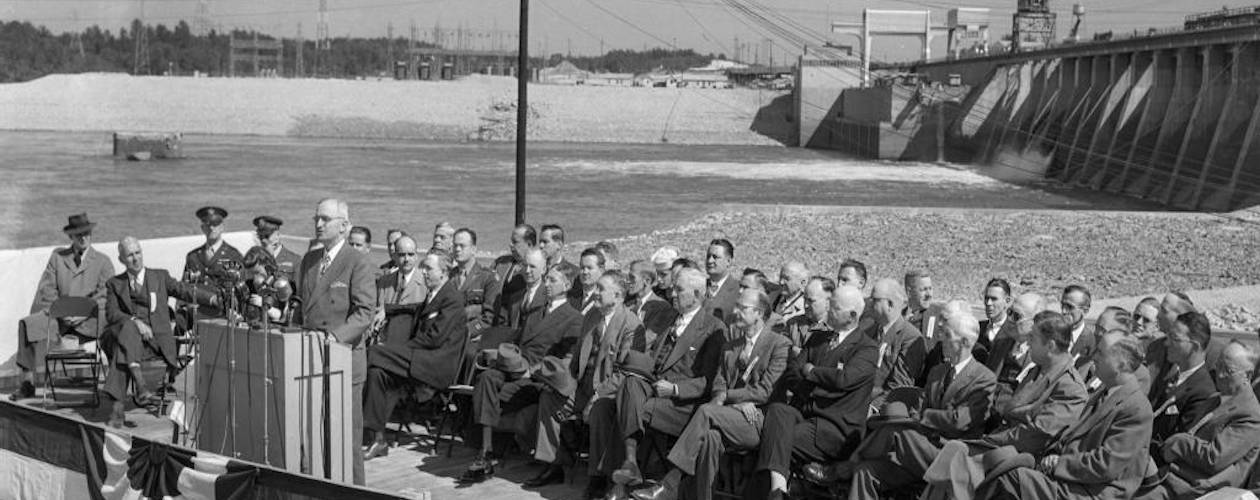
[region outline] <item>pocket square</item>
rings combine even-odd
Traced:
[[[440,312],[436,311],[431,313],[427,316],[427,319],[431,319],[435,318],[440,314],[438,313]]]
[[[330,286],[330,288],[347,288],[348,284],[344,282],[338,281],[337,282],[333,282]]]

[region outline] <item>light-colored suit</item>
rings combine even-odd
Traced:
[[[64,324],[59,325],[56,331],[46,328],[19,328],[19,343],[15,360],[19,367],[30,370],[43,364],[44,346],[49,334],[57,335],[72,332],[87,338],[98,338],[105,322],[106,283],[114,274],[114,268],[108,257],[88,246],[77,266],[74,261],[74,251],[70,248],[60,248],[53,251],[41,277],[30,309],[31,315],[39,314],[25,324],[29,324],[46,321],[45,311],[61,296],[91,297],[97,303],[97,315],[86,319],[74,328]]]
[[[999,408],[1005,422],[1003,428],[982,438],[983,443],[993,448],[1010,445],[1020,451],[1038,456],[1062,430],[1077,421],[1088,397],[1086,388],[1072,365],[1071,358],[1061,358],[1047,369],[1035,367],[1018,387],[1005,408]]]
[[[980,487],[979,498],[988,498],[988,492],[1004,492],[1019,498],[1034,498],[1122,500],[1132,498],[1145,475],[1153,416],[1150,404],[1135,379],[1130,378],[1126,383],[1098,393],[1091,400],[1082,418],[1067,429],[1047,451],[1046,455],[1058,455],[1059,459],[1047,474],[1029,468],[1017,468]]]
[[[1189,432],[1174,434],[1165,440],[1160,450],[1164,460],[1169,464],[1169,474],[1163,484],[1170,498],[1197,498],[1222,487],[1247,487],[1246,482],[1260,452],[1260,406],[1254,393],[1247,387],[1224,402],[1199,420]]]
[[[377,307],[382,309],[386,305],[409,304],[416,304],[424,302],[428,294],[428,290],[422,281],[420,270],[414,270],[408,280],[399,288],[399,282],[402,278],[400,272],[396,270],[383,276],[376,282],[377,300]]]

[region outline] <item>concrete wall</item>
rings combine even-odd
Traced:
[[[1178,208],[1221,211],[1247,207],[1260,202],[1260,144],[1255,144],[1260,128],[1260,26],[1161,35],[971,60],[927,63],[910,69],[942,82],[955,73],[973,87],[956,119],[949,124],[947,143],[951,152],[969,152],[963,160],[989,166],[995,173],[1029,177],[1049,177],[1075,185],[1131,195]]]
[[[860,69],[855,59],[823,59],[815,57],[800,57],[797,69],[794,97],[798,120],[797,145],[804,147],[831,148],[829,140],[837,133],[836,119],[840,115],[841,95],[846,89],[859,87],[861,83]]]

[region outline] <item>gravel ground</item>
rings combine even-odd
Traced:
[[[1056,296],[1063,286],[1074,283],[1085,284],[1097,298],[1159,294],[1171,289],[1194,290],[1260,284],[1260,262],[1249,249],[1260,247],[1260,224],[1210,215],[1115,212],[1058,212],[868,209],[851,211],[787,209],[719,212],[710,214],[677,228],[617,240],[623,262],[646,256],[661,245],[676,245],[691,258],[702,257],[706,241],[724,236],[736,244],[736,266],[760,268],[773,277],[784,260],[801,259],[817,273],[834,277],[840,260],[851,257],[866,262],[872,279],[883,276],[898,279],[909,269],[925,269],[934,275],[935,301],[961,297],[978,304],[981,286],[991,277],[1005,277],[1020,291],[1034,291]],[[1233,304],[1208,312],[1217,326],[1253,330],[1260,325],[1260,314]]]

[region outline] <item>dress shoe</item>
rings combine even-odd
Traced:
[[[9,401],[15,401],[32,398],[35,396],[35,386],[29,381],[23,381],[17,391],[13,392],[9,397]]]
[[[825,465],[818,463],[809,463],[804,467],[802,472],[805,479],[810,482],[822,486],[829,486],[841,482],[847,476],[851,477],[851,469],[846,462]]]
[[[463,484],[479,483],[493,476],[495,472],[495,463],[485,456],[476,459],[461,476],[457,481]]]
[[[562,467],[552,464],[548,464],[539,474],[523,483],[524,487],[537,488],[553,484],[559,484],[564,482],[565,475]]]
[[[632,460],[627,460],[621,467],[613,472],[612,477],[612,481],[616,484],[631,486],[635,486],[642,483],[642,475],[636,461]]]
[[[678,496],[676,491],[664,482],[654,486],[633,491],[631,495],[635,500],[676,500]]]
[[[790,500],[791,497],[785,492],[781,490],[772,490],[767,497],[767,500]]]
[[[608,482],[606,477],[602,476],[590,476],[583,494],[583,498],[590,500],[602,500],[606,494],[608,489]]]
[[[389,449],[387,443],[383,442],[373,442],[364,453],[364,461],[374,458],[388,455]]]

